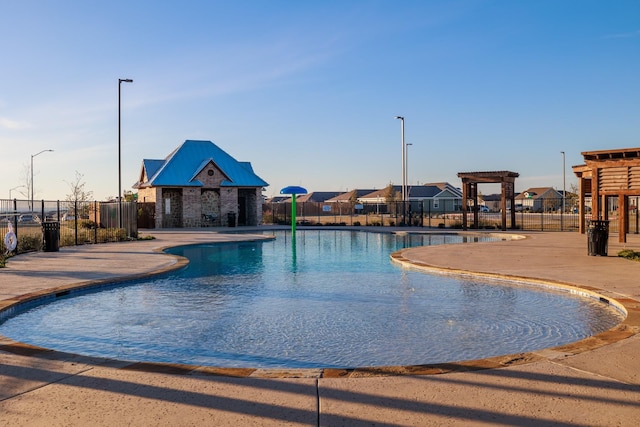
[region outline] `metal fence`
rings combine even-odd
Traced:
[[[17,253],[43,249],[44,233],[45,226],[57,223],[58,235],[58,246],[69,246],[119,241],[136,238],[138,233],[136,202],[100,202],[96,201],[84,202],[76,201],[72,202],[62,201],[35,201],[32,208],[30,200],[16,200],[0,199],[0,235],[6,236],[10,223],[17,238]],[[0,241],[0,253],[5,253],[6,249],[4,241]]]
[[[301,225],[338,225],[361,226],[396,226],[461,229],[463,213],[458,204],[451,200],[440,201],[436,210],[431,205],[418,202],[366,203],[344,203],[298,202],[296,206],[296,222]],[[510,222],[510,212],[507,216],[507,228],[532,231],[579,231],[579,214],[570,210],[565,211],[561,209],[535,212],[517,207],[514,226]],[[291,224],[291,202],[276,202],[263,204],[263,224]],[[474,224],[474,212],[467,212],[467,226],[472,229],[502,229],[502,212],[478,211],[478,222]],[[629,232],[638,234],[639,230],[637,211],[634,206],[629,212]],[[618,232],[618,210],[610,210],[609,215],[609,228],[611,232]],[[587,220],[591,219],[591,213],[586,211],[585,216]]]

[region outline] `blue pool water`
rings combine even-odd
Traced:
[[[469,239],[454,235],[405,234],[401,235],[344,231],[297,231],[295,249],[289,232],[276,232],[274,240],[178,247],[168,251],[191,260],[186,268],[165,276],[101,291],[62,298],[7,319],[0,327],[0,334],[35,345],[74,353],[136,361],[154,361],[230,367],[344,367],[421,364],[459,361],[534,350],[569,343],[611,328],[622,320],[620,312],[594,300],[517,283],[484,281],[426,274],[394,266],[388,258],[391,252],[410,246],[462,242]]]

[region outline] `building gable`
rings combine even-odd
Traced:
[[[187,140],[163,160],[145,160],[142,167],[146,172],[141,172],[141,180],[135,187],[167,187],[171,186],[186,187],[202,187],[203,183],[197,177],[201,176],[201,172],[209,165],[213,165],[224,178],[219,181],[219,186],[232,187],[263,187],[269,185],[255,174],[249,162],[239,162],[211,141],[203,141]],[[145,174],[147,179],[143,181]]]

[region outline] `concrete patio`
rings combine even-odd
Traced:
[[[442,274],[473,272],[500,277],[538,279],[579,287],[622,302],[630,314],[623,324],[613,330],[568,346],[487,360],[395,369],[400,375],[389,375],[393,370],[368,370],[328,371],[322,376],[308,372],[200,368],[172,365],[139,364],[73,355],[35,348],[0,337],[0,426],[227,425],[415,426],[422,425],[605,426],[636,426],[640,419],[640,334],[640,264],[615,256],[624,247],[640,251],[640,236],[631,234],[626,245],[618,243],[616,234],[609,238],[609,257],[588,257],[586,235],[559,233],[521,233],[528,238],[519,240],[406,249],[396,256],[397,262]],[[32,294],[64,290],[73,286],[153,273],[177,267],[183,261],[158,252],[162,248],[179,244],[246,239],[252,236],[208,230],[149,231],[154,240],[63,248],[59,251],[23,254],[9,259],[7,268],[0,269],[0,308]]]

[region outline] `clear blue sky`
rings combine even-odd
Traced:
[[[398,115],[405,116],[409,184],[446,181],[460,187],[457,172],[507,170],[521,173],[515,185],[518,192],[534,186],[552,186],[562,190],[562,154],[565,150],[567,186],[576,182],[570,166],[582,163],[581,151],[640,146],[640,1],[594,1],[590,0],[330,1],[129,1],[0,0],[0,198],[8,197],[9,189],[25,183],[32,155],[49,148],[55,150],[34,157],[35,199],[64,199],[78,170],[98,201],[118,193],[117,126],[118,78],[132,78],[134,83],[122,85],[122,173],[124,190],[136,182],[143,158],[163,158],[186,139],[210,139],[238,160],[252,162],[255,172],[269,183],[267,197],[290,185],[302,185],[310,191],[334,191],[358,188],[378,188],[401,183],[401,136]],[[26,189],[16,189],[11,196],[26,199]]]

